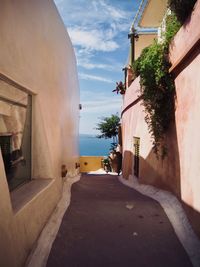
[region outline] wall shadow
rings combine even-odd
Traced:
[[[184,202],[182,202],[183,207],[190,222],[192,227],[200,239],[200,213],[194,209]]]
[[[180,165],[180,160],[178,142],[176,126],[175,121],[173,121],[170,126],[166,134],[165,138],[165,142],[167,149],[167,155],[163,160],[161,157],[158,159],[152,149],[145,159],[141,159],[141,170],[140,174],[141,180],[148,181],[150,178],[152,181],[152,183],[164,189],[170,190],[172,192],[179,198],[181,197],[181,188]],[[150,173],[148,173],[148,169],[151,169]]]
[[[164,160],[157,158],[152,149],[146,158],[139,156],[139,172],[138,179],[139,183],[145,184],[152,185],[161,189],[169,191],[176,195],[181,203],[192,226],[197,235],[200,237],[200,213],[191,207],[184,203],[181,199],[181,186],[180,163],[178,144],[177,133],[175,122],[173,122],[170,127],[166,135],[166,139],[165,140],[168,148],[167,155]],[[133,152],[129,151],[124,151],[122,170],[124,179],[128,179],[129,175],[134,175],[134,156]]]

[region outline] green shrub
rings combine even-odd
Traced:
[[[164,34],[164,44],[166,48],[167,50],[169,46],[169,45],[173,38],[180,28],[181,27],[181,23],[178,21],[177,16],[173,13],[169,15],[168,15],[166,19],[166,30]]]

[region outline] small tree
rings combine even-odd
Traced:
[[[101,132],[101,134],[96,137],[101,138],[109,139],[107,138],[113,138],[113,143],[115,144],[117,143],[118,129],[118,128],[120,124],[120,119],[118,115],[117,114],[115,115],[113,114],[109,117],[105,117],[101,118],[101,122],[96,125],[99,127],[95,128]]]

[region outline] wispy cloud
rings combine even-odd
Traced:
[[[82,48],[89,50],[101,51],[105,52],[112,51],[116,50],[119,46],[115,41],[111,39],[105,37],[107,36],[106,31],[93,29],[92,30],[88,30],[77,27],[73,27],[75,28],[68,28],[68,31],[71,38],[73,44]]]
[[[84,68],[89,70],[96,69],[100,69],[108,71],[117,71],[121,72],[121,64],[120,64],[116,62],[103,63],[99,63],[91,61],[89,57],[87,58],[79,56],[78,57],[77,62],[78,66],[80,66]]]
[[[67,27],[74,24],[74,20],[78,24],[84,26],[90,26],[95,28],[98,25],[105,23],[109,24],[114,23],[118,23],[127,22],[129,18],[133,16],[133,11],[129,10],[123,10],[124,5],[120,4],[117,8],[111,1],[105,0],[67,0],[54,0],[65,22]],[[66,10],[68,10],[71,12],[66,13]]]
[[[117,96],[113,97],[112,95],[108,96],[107,96],[102,92],[95,92],[85,91],[84,94],[84,100],[81,101],[82,107],[82,109],[80,113],[80,127],[81,133],[93,133],[97,132],[95,129],[99,120],[103,117],[111,116],[109,115],[118,113],[120,115],[122,104],[122,100],[121,96]]]
[[[78,65],[83,67],[87,69],[99,69],[110,70],[114,70],[114,67],[110,65],[106,64],[98,64],[87,61],[83,61],[79,60],[78,63]]]
[[[139,0],[130,1],[108,0],[54,0],[57,6],[68,31],[74,47],[77,59],[79,73],[81,93],[81,101],[83,108],[81,112],[80,128],[80,132],[90,133],[95,131],[94,128],[99,118],[103,116],[109,116],[121,110],[122,101],[121,96],[112,93],[116,80],[123,79],[122,68],[127,58],[129,42],[127,38],[127,34],[130,28],[136,9],[141,1]]]
[[[110,5],[104,1],[100,1],[100,5],[101,5],[103,9],[105,14],[109,17],[113,19],[111,20],[115,20],[119,21],[127,19],[127,13],[122,10],[119,9],[111,5]]]
[[[93,112],[100,113],[101,109],[102,110],[105,112],[109,112],[110,110],[110,113],[120,112],[122,104],[122,100],[121,98],[117,98],[113,99],[112,97],[107,97],[105,98],[99,99],[95,99],[88,101],[82,101],[82,109],[81,113],[89,113]]]
[[[89,80],[93,80],[103,82],[109,83],[113,83],[114,82],[110,79],[99,76],[82,73],[79,73],[79,77],[80,79]]]
[[[105,59],[102,57],[102,64],[93,65],[93,58],[96,52],[104,52],[106,53],[118,50],[122,44],[119,41],[119,35],[123,32],[127,32],[130,27],[130,19],[133,15],[133,12],[128,10],[123,10],[123,5],[117,6],[112,4],[112,1],[106,0],[92,0],[88,1],[82,0],[54,0],[58,7],[66,25],[71,39],[76,51],[77,59],[80,64],[83,68],[90,69],[96,68],[103,69],[106,62],[103,62],[106,58]],[[79,61],[81,57],[87,59],[87,63]],[[66,12],[66,10],[70,10],[70,12]],[[112,70],[109,67],[108,70]]]

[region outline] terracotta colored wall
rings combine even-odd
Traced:
[[[0,155],[0,266],[13,267],[22,265],[31,249],[46,221],[50,215],[61,195],[62,189],[61,165],[65,164],[68,170],[68,175],[74,175],[78,172],[74,164],[79,160],[78,137],[79,111],[79,94],[77,73],[75,56],[70,39],[52,0],[36,0],[32,1],[22,0],[2,0],[0,6],[0,74],[25,87],[29,93],[33,95],[32,141],[32,178],[35,178],[36,187],[37,194],[16,212],[13,207],[6,179],[1,153]],[[42,189],[40,187],[40,182],[46,178],[51,178],[50,182]],[[33,187],[29,192],[24,192],[28,197]]]
[[[199,122],[200,110],[200,67],[200,44],[199,40],[200,32],[199,24],[200,16],[200,1],[198,1],[195,10],[192,15],[176,35],[171,47],[171,53],[172,71],[175,77],[176,93],[176,105],[175,122],[171,124],[170,130],[167,134],[168,157],[163,161],[158,161],[152,151],[151,139],[144,118],[143,108],[140,102],[133,106],[123,114],[122,122],[124,162],[123,171],[125,178],[132,172],[133,152],[133,136],[141,137],[140,156],[140,166],[139,181],[145,183],[152,184],[164,188],[169,189],[181,198],[193,225],[200,236],[200,193],[199,195],[200,181],[199,177],[200,169],[200,145],[199,138],[200,126]],[[128,89],[124,99],[124,104],[123,109],[136,99],[139,86],[139,78],[137,78]]]

